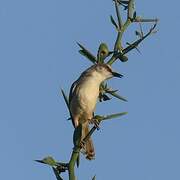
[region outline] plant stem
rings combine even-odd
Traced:
[[[79,155],[80,151],[81,148],[79,147],[75,147],[72,153],[71,158],[69,162],[68,173],[69,171],[69,180],[76,180],[74,169],[76,161]]]
[[[129,0],[128,7],[127,19],[132,18],[133,14],[134,4],[134,0]]]
[[[76,162],[79,156],[79,155],[81,148],[80,146],[75,146],[72,153],[71,158],[69,162],[68,170],[69,176],[69,180],[76,180],[75,171],[74,172],[75,164]],[[87,135],[83,140],[84,143],[86,143],[93,133],[97,128],[96,126],[93,126]]]
[[[117,38],[114,46],[114,55],[112,57],[107,63],[111,65],[118,59],[116,55],[118,51],[121,53],[123,49],[122,42],[122,38],[124,33],[128,27],[132,22],[131,19],[132,19],[133,9],[134,0],[129,0],[128,7],[127,17],[126,21],[122,26],[122,22],[118,8],[117,1],[118,0],[115,0],[116,13],[117,15],[119,26]]]

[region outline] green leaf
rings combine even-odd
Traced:
[[[77,158],[76,163],[77,167],[79,167],[80,163],[80,152]]]
[[[142,34],[138,31],[136,29],[135,34],[135,35],[141,38],[142,38]]]
[[[63,97],[68,108],[69,110],[69,102],[68,98],[65,93],[63,89],[61,89],[61,94],[62,92]]]
[[[110,17],[111,23],[116,27],[114,28],[118,29],[118,26],[114,19],[112,15]]]
[[[97,115],[96,114],[93,118],[100,122],[106,120],[117,118],[119,117],[127,114],[127,112],[120,112],[122,113],[117,113],[109,115],[103,116]]]
[[[61,93],[62,93],[64,99],[68,109],[69,110],[70,118],[68,118],[68,120],[73,120],[73,117],[71,113],[69,104],[69,100],[64,91],[62,90],[64,89],[61,89]],[[72,121],[72,122],[73,122],[74,121]]]
[[[127,100],[123,97],[116,93],[118,90],[112,90],[112,89],[108,87],[107,83],[105,84],[106,83],[101,83],[100,88],[100,90],[103,96],[104,93],[107,93],[119,99],[127,102]]]
[[[129,1],[119,0],[118,1],[118,2],[124,4],[128,5]]]
[[[118,57],[120,61],[121,60],[123,62],[127,62],[128,61],[128,57],[124,55],[120,54]]]
[[[92,179],[92,180],[96,180],[96,174]]]
[[[105,94],[103,94],[102,97],[103,101],[107,101],[112,99]]]
[[[127,112],[121,112],[123,113],[118,113],[105,116],[103,116],[102,120],[107,120],[117,118],[119,117],[127,114]]]
[[[136,10],[133,14],[133,19],[135,19],[137,14],[136,15]]]
[[[127,103],[127,99],[123,97],[116,93],[116,91],[108,91],[107,89],[106,93],[110,94],[115,97],[123,101],[126,101]]]
[[[58,170],[56,168],[52,167],[52,168],[57,180],[63,180],[60,176]]]
[[[82,45],[79,43],[77,43],[81,49],[80,51],[79,49],[79,53],[84,56],[93,63],[95,64],[97,61],[95,56]]]
[[[37,162],[49,165],[50,166],[56,166],[57,164],[55,160],[50,156],[45,157],[44,159],[40,160],[34,160]]]

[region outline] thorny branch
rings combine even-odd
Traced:
[[[110,16],[111,22],[115,28],[117,32],[117,37],[114,46],[113,50],[108,52],[108,48],[105,43],[101,43],[100,47],[104,46],[106,48],[107,56],[104,57],[104,59],[99,57],[99,54],[96,58],[92,53],[79,43],[77,43],[81,49],[79,51],[80,54],[84,56],[94,64],[101,63],[105,63],[104,60],[110,58],[106,62],[107,64],[111,65],[118,59],[125,63],[129,58],[125,55],[131,51],[131,50],[136,49],[139,51],[137,48],[139,44],[143,41],[150,35],[156,32],[155,29],[157,25],[158,19],[148,19],[137,16],[134,6],[134,0],[113,0],[114,2],[116,15],[117,19],[117,24],[112,15]],[[81,125],[75,129],[73,138],[74,142],[74,147],[70,159],[68,163],[64,163],[55,161],[52,157],[47,157],[42,160],[35,160],[38,162],[51,166],[55,175],[57,180],[64,180],[60,175],[64,172],[68,171],[69,175],[69,180],[76,180],[75,173],[75,166],[76,162],[79,167],[79,158],[80,152],[82,148],[81,143]],[[135,31],[136,35],[140,38],[131,43],[125,43],[129,46],[123,48],[123,43],[122,41],[124,33],[127,29],[132,23],[140,23],[140,31]],[[112,89],[103,83],[100,87],[99,100],[102,101],[110,100],[109,95],[111,95],[123,101],[127,101],[125,98],[117,94],[117,90]],[[116,118],[121,116],[127,114],[127,111],[122,113],[118,113],[105,116],[101,116],[97,115],[92,118],[97,120],[99,124],[105,120]],[[141,23],[154,23],[154,24],[145,35],[142,29]],[[97,126],[93,126],[87,135],[82,141],[85,144],[98,127]],[[66,104],[69,110],[70,118],[72,120],[72,116],[69,107],[69,101],[66,95],[62,89],[61,91],[63,96]],[[120,9],[122,6],[127,13],[125,22],[123,22]],[[94,176],[92,180],[95,180],[95,176]],[[99,53],[99,49],[98,52]]]

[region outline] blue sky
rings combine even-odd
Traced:
[[[0,157],[1,161],[0,166],[0,179],[35,180],[39,179],[48,180],[55,178],[50,168],[37,164],[32,160],[39,159],[51,154],[55,159],[65,161],[69,159],[72,148],[72,123],[65,120],[68,118],[68,112],[59,90],[62,86],[68,93],[71,83],[80,75],[78,74],[92,64],[78,54],[77,41],[83,44],[95,53],[100,43],[105,41],[112,49],[116,34],[109,20],[109,15],[115,14],[111,0],[100,1],[90,0],[92,1],[80,0],[70,2],[66,1],[51,0],[0,0],[0,7],[0,113]],[[120,89],[121,95],[127,97],[129,102],[125,103],[115,99],[107,103],[98,104],[96,113],[107,114],[124,111],[129,111],[128,115],[116,120],[103,123],[100,131],[95,133],[93,137],[96,149],[96,160],[88,163],[82,156],[81,165],[77,172],[79,180],[90,179],[95,173],[98,179],[148,180],[171,179],[176,180],[180,179],[179,167],[180,163],[180,144],[179,140],[180,134],[179,128],[180,76],[179,34],[180,28],[179,1],[162,3],[161,1],[144,1],[136,0],[137,13],[145,17],[157,17],[161,20],[158,26],[158,33],[145,40],[140,48],[142,55],[134,51],[129,54],[129,61],[125,63],[117,62],[113,67],[124,75],[123,79],[115,79],[110,81],[112,87]],[[133,39],[134,35],[131,28],[126,35],[127,40]]]

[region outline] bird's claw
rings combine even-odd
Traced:
[[[86,144],[84,140],[81,140],[80,143],[80,147],[83,149],[85,149],[85,144]]]
[[[92,124],[97,128],[95,129],[100,130],[99,123],[100,122],[96,119],[93,118],[89,121],[91,125]]]
[[[85,148],[86,150],[85,145],[86,145],[85,141],[81,140],[80,144],[79,144],[81,149],[81,153],[84,154],[86,154]]]

